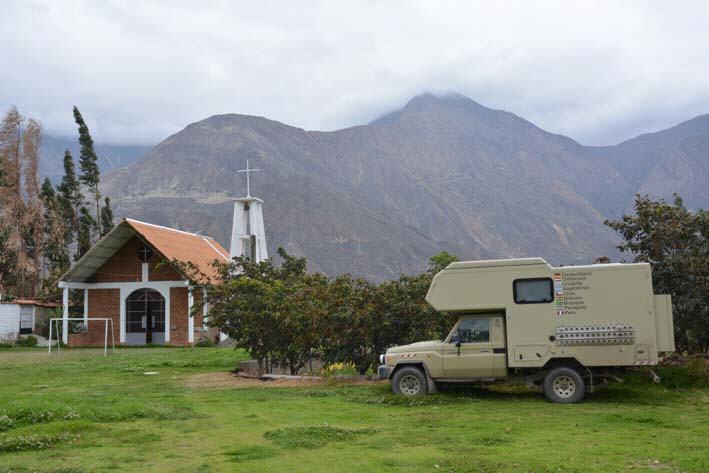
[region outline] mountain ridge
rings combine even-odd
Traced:
[[[644,168],[636,175],[618,165],[618,146],[590,148],[562,135],[550,133],[509,112],[494,110],[458,94],[443,99],[427,93],[410,100],[402,109],[363,125],[332,131],[306,130],[263,117],[235,114],[215,115],[191,124],[159,144],[142,160],[104,176],[105,187],[119,214],[211,235],[226,243],[231,223],[231,198],[245,192],[234,170],[241,168],[247,159],[262,170],[251,183],[254,193],[265,200],[265,223],[270,247],[282,246],[309,259],[313,268],[331,274],[347,272],[379,280],[425,269],[427,258],[444,249],[467,259],[515,256],[543,256],[555,263],[587,263],[597,256],[615,253],[616,238],[601,222],[606,218],[615,218],[627,209],[635,192],[645,188],[667,198],[666,182],[678,183],[680,195],[685,189],[691,203],[709,201],[702,187],[707,181],[705,142],[700,138],[653,149],[653,162],[644,162],[640,151],[631,156]],[[672,178],[673,166],[690,169],[691,179]],[[635,142],[625,146],[631,150],[643,149]],[[684,127],[702,129],[702,122]],[[646,183],[637,176],[651,177]]]

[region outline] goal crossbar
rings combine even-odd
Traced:
[[[104,356],[107,356],[108,352],[108,328],[110,322],[111,330],[111,341],[112,353],[115,353],[114,322],[112,318],[85,318],[82,317],[78,318],[50,318],[49,329],[48,352],[50,355],[52,352],[53,327],[55,327],[57,342],[57,352],[61,352],[61,345],[62,341],[59,338],[59,322],[70,321],[80,321],[86,323],[88,329],[88,321],[104,321]],[[67,332],[67,341],[69,335]]]

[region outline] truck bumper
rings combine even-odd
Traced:
[[[378,376],[380,380],[388,380],[390,377],[393,367],[386,365],[379,365],[378,370]]]

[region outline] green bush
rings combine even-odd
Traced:
[[[33,347],[37,346],[38,341],[36,337],[32,335],[30,335],[23,337],[19,338],[16,344],[19,346],[24,347]]]
[[[356,366],[351,362],[337,362],[327,365],[322,371],[322,376],[326,377],[343,376],[355,376],[359,374]]]
[[[295,375],[306,366],[315,354],[327,365],[342,363],[354,366],[355,373],[365,374],[370,367],[377,365],[379,355],[391,346],[444,336],[455,322],[457,316],[438,313],[424,300],[435,271],[455,258],[445,252],[432,258],[430,270],[415,276],[402,275],[398,280],[377,284],[347,275],[331,278],[319,273],[306,273],[307,263],[304,258],[295,258],[280,247],[277,252],[282,261],[280,267],[274,266],[271,260],[255,263],[243,258],[236,258],[231,263],[218,265],[219,279],[206,287],[206,300],[210,307],[209,325],[230,336],[237,347],[248,350],[261,369],[272,359]],[[183,272],[194,279],[205,279],[187,265],[176,262]]]
[[[197,347],[213,347],[215,346],[214,342],[210,339],[209,338],[205,338],[205,339],[199,341],[194,345]]]
[[[662,385],[672,388],[698,388],[709,387],[709,365],[702,358],[689,360],[682,366],[676,366],[660,367],[657,371],[662,380]]]

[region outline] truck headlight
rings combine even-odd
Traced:
[[[379,357],[380,364],[385,364],[385,354],[381,354]]]

